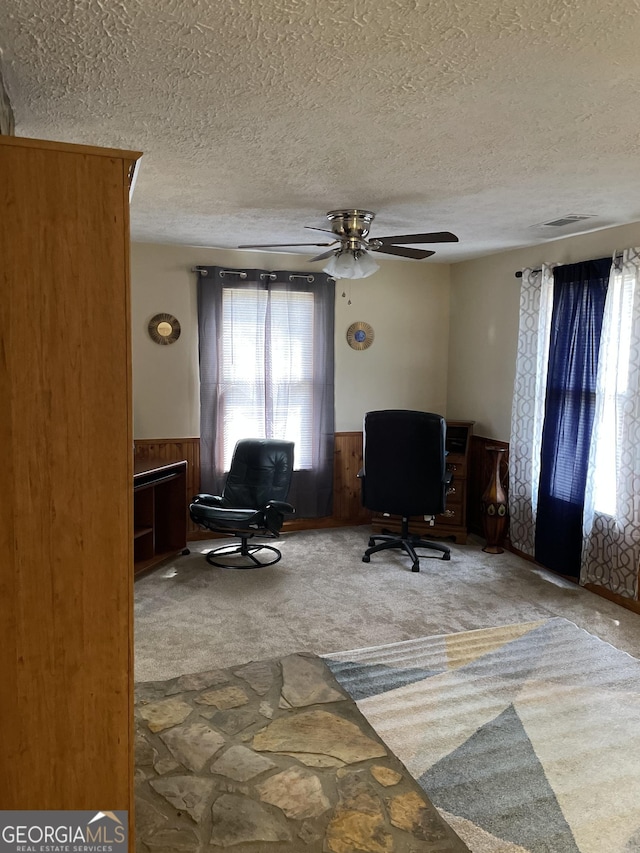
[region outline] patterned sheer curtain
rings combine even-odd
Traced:
[[[636,598],[638,593],[638,573],[640,561],[640,249],[634,248],[623,251],[621,263],[613,264],[604,313],[596,391],[596,411],[590,453],[584,514],[581,583],[595,583],[625,597]]]
[[[544,415],[550,333],[553,304],[553,265],[543,265],[541,270],[523,269],[522,276],[518,348],[511,425],[509,479],[510,538],[513,546],[533,558],[535,549],[535,532],[540,470],[540,451]]]

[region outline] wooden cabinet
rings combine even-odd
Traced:
[[[164,560],[180,552],[187,552],[186,542],[187,530],[186,484],[187,460],[172,463],[148,461],[135,463],[134,476],[134,569],[136,575],[159,564]]]
[[[447,427],[446,448],[448,453],[447,458],[447,470],[452,472],[453,478],[447,494],[446,506],[444,514],[436,516],[435,523],[430,529],[430,534],[439,537],[453,537],[455,542],[465,544],[467,537],[467,509],[469,462],[469,457],[474,421],[447,421]]]
[[[3,652],[0,685],[3,743],[0,755],[0,803],[3,809],[132,810],[132,597],[133,593],[132,452],[129,289],[129,186],[138,153],[0,136],[0,443],[4,473],[0,495],[0,642]]]
[[[471,439],[474,421],[447,421],[446,447],[447,453],[447,469],[453,473],[453,479],[448,491],[445,512],[436,516],[433,524],[421,518],[411,518],[409,526],[410,532],[418,534],[426,538],[448,538],[460,544],[466,543],[467,535],[467,483],[469,468],[469,455],[471,447]],[[384,528],[399,533],[401,522],[399,518],[375,513],[372,518],[373,531],[378,532]]]

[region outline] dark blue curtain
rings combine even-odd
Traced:
[[[555,267],[553,307],[544,421],[543,425],[538,506],[536,522],[535,557],[539,563],[563,575],[577,578],[579,574],[582,539],[582,521],[588,460],[595,406],[596,375],[605,300],[611,265],[611,258]]]

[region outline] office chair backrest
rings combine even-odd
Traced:
[[[437,414],[407,410],[385,410],[366,413],[364,420],[364,456],[363,505],[373,511],[384,512],[405,517],[437,514],[444,510],[445,445],[446,423],[443,417]]]
[[[293,471],[294,442],[272,439],[244,439],[237,442],[222,496],[225,504],[231,507],[242,508],[262,508],[271,500],[286,501]]]

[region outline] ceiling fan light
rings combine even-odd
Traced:
[[[335,278],[347,278],[351,277],[349,273],[349,262],[344,252],[338,251],[331,256],[323,268],[323,271]]]
[[[379,265],[373,260],[367,252],[361,250],[357,252],[347,250],[337,252],[331,257],[323,269],[323,271],[337,279],[356,279],[368,277],[374,273],[379,269]]]
[[[369,252],[363,251],[361,249],[357,256],[357,268],[359,271],[359,277],[362,278],[370,276],[380,269],[379,265],[372,257]]]
[[[335,278],[356,278],[356,260],[351,252],[345,252],[339,251],[331,259],[330,257],[324,270]]]

